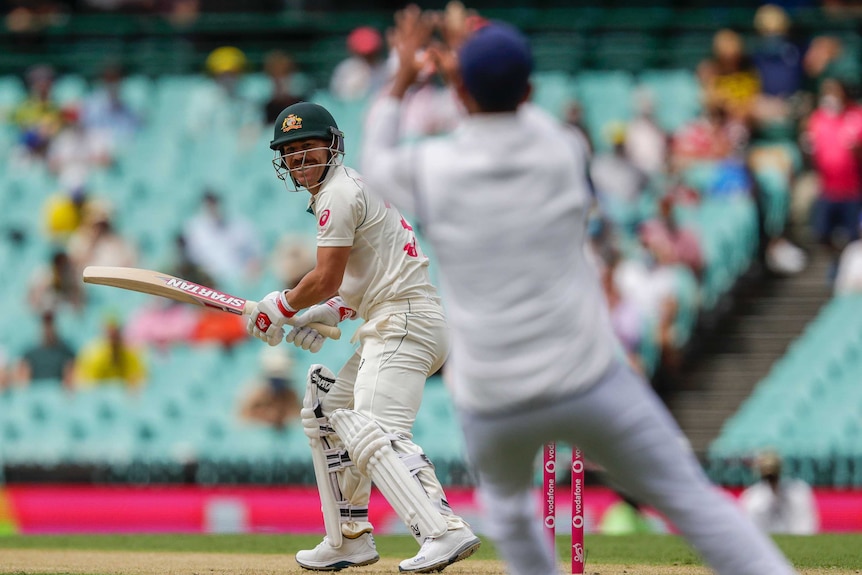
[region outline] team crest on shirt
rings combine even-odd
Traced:
[[[282,132],[288,132],[295,129],[302,129],[302,118],[293,114],[289,114],[283,121],[282,128]]]

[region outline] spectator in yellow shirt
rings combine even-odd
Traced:
[[[83,186],[77,186],[67,192],[55,194],[47,199],[43,208],[44,218],[44,228],[49,238],[54,241],[65,242],[81,225],[88,201],[87,192]]]
[[[130,388],[138,388],[144,383],[146,376],[146,367],[141,351],[125,343],[120,323],[115,318],[109,318],[104,325],[105,335],[89,343],[81,351],[76,360],[76,371],[75,382],[77,387],[86,388],[121,380]]]

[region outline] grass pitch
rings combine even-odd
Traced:
[[[300,549],[312,547],[319,542],[320,536],[281,535],[169,535],[0,536],[0,575],[73,573],[91,575],[110,575],[153,572],[158,573],[269,574],[298,572],[290,556]],[[636,573],[666,575],[707,573],[698,557],[680,537],[665,535],[605,536],[586,536],[587,574]],[[802,573],[862,574],[862,534],[832,534],[807,537],[777,536],[777,543]],[[397,562],[414,554],[418,548],[410,536],[380,536],[375,539],[382,559],[378,565],[352,570],[346,573],[364,574],[397,572]],[[481,549],[471,559],[448,568],[445,573],[504,573],[491,542],[485,540]],[[567,539],[561,536],[557,541],[562,565],[567,564],[569,550]]]

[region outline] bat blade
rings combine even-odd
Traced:
[[[104,266],[87,266],[83,272],[83,282],[91,284],[109,286],[168,298],[176,301],[208,307],[239,315],[249,314],[258,302],[233,295],[170,275],[156,271],[139,268]],[[321,324],[308,324],[326,337],[338,340],[341,334],[339,328]]]

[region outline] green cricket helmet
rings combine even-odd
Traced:
[[[292,181],[293,189],[288,186],[288,191],[299,191],[300,185],[292,176],[285,160],[287,156],[282,153],[282,147],[291,143],[312,139],[317,139],[329,142],[325,148],[329,150],[329,158],[325,169],[319,178],[318,185],[324,180],[330,168],[341,164],[344,152],[344,135],[338,128],[334,118],[323,106],[309,102],[299,102],[284,109],[277,118],[274,124],[274,132],[270,147],[276,153],[273,163],[278,177],[286,183]],[[314,167],[305,165],[305,155],[308,151],[322,149],[315,148],[290,154],[303,154],[302,168]]]

